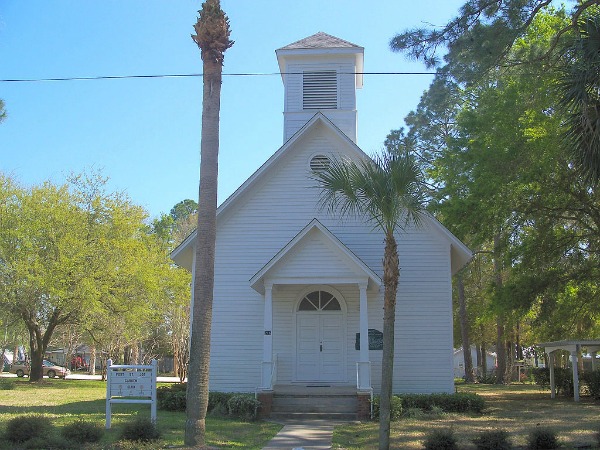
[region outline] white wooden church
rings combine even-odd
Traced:
[[[379,391],[381,372],[381,338],[383,315],[382,259],[385,238],[361,217],[343,220],[318,206],[320,193],[310,173],[323,167],[330,158],[364,159],[369,157],[357,146],[356,89],[363,88],[363,47],[320,32],[276,50],[284,86],[284,141],[282,146],[218,208],[213,319],[211,345],[210,390],[228,392],[258,392],[268,415],[273,396],[289,388],[301,393],[315,388],[344,389],[363,399]],[[398,235],[401,272],[397,304],[393,392],[425,393],[454,391],[453,369],[452,276],[471,259],[471,251],[431,216],[419,227]],[[175,262],[190,270],[194,267],[195,232],[171,254]]]

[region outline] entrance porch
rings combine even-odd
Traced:
[[[318,220],[313,220],[291,241],[276,254],[250,281],[250,286],[262,295],[264,300],[264,317],[263,356],[259,391],[264,392],[274,391],[275,385],[330,386],[352,386],[356,393],[371,395],[372,390],[369,348],[369,308],[380,295],[381,279],[326,228]]]

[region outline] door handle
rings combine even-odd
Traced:
[[[320,352],[324,351],[323,350],[323,345],[324,344],[320,343]]]

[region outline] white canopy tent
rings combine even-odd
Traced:
[[[574,401],[579,402],[578,354],[584,349],[592,355],[592,370],[596,370],[596,353],[600,348],[600,340],[565,340],[542,343],[538,344],[539,347],[543,347],[545,352],[548,356],[548,361],[550,373],[551,398],[555,398],[556,394],[556,389],[554,373],[554,352],[562,350],[569,352],[573,371],[573,381]]]

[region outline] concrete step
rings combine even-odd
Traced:
[[[273,399],[272,412],[284,412],[289,413],[293,412],[304,413],[352,413],[356,414],[358,403],[356,396],[303,396],[299,395],[289,396],[287,395],[283,396],[275,395]]]
[[[270,420],[276,421],[281,420],[290,421],[299,420],[297,421],[314,420],[325,420],[329,422],[340,421],[347,421],[356,420],[357,412],[347,413],[319,413],[297,412],[277,412],[273,411],[270,416]]]

